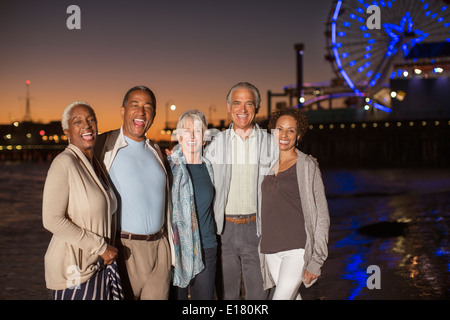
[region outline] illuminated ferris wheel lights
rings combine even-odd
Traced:
[[[443,5],[441,0],[383,0],[372,1],[368,0],[336,0],[334,10],[330,15],[330,44],[329,51],[334,58],[334,66],[337,73],[355,93],[362,91],[361,97],[368,97],[382,85],[386,85],[388,79],[406,79],[414,77],[427,78],[432,73],[438,74],[447,71],[428,67],[424,69],[417,64],[416,45],[428,42],[450,41],[449,27],[450,27],[449,15],[447,10],[449,6]],[[365,101],[363,109],[377,109],[387,112],[391,112],[390,108],[384,106],[388,101],[377,101],[378,105],[374,105],[375,101]],[[374,17],[376,12],[369,10],[371,6],[383,7],[381,23],[373,24],[374,20],[368,19],[367,14],[373,14],[370,18]],[[393,67],[403,65],[406,58],[417,65],[406,67]],[[400,92],[392,94],[399,100],[405,96]],[[429,64],[436,63],[430,56]]]
[[[339,0],[336,5],[335,12],[334,12],[332,20],[335,21],[337,20],[339,13],[342,3],[342,0]]]
[[[383,111],[389,113],[391,112],[391,109],[382,105],[377,103],[373,103],[373,107],[375,108]]]
[[[409,49],[405,43],[402,47],[403,53],[404,51],[404,56],[406,57],[408,55],[409,51]]]
[[[350,88],[353,90],[355,89],[355,86],[351,80],[348,76],[344,69],[341,69],[340,72],[343,77],[346,81]]]

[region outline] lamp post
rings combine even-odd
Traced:
[[[173,140],[174,136],[172,135],[173,131],[169,129],[169,127],[168,123],[169,123],[168,119],[169,111],[168,112],[169,108],[167,105],[166,112],[166,132],[169,136],[170,140],[175,141]],[[177,107],[173,104],[170,105],[170,110],[174,111],[176,108]]]
[[[170,103],[171,102],[167,102],[166,105],[166,117],[165,130],[168,130],[169,128],[169,109],[173,111],[177,108],[176,107],[175,105]]]
[[[299,107],[303,106],[304,99],[302,95],[303,91],[303,62],[304,44],[302,43],[301,43],[293,45],[296,52],[297,62],[297,95],[296,93],[297,99],[297,107]]]
[[[208,121],[210,125],[211,123],[211,127],[213,125],[212,116],[212,112],[216,112],[216,109],[214,105],[210,105],[209,108],[209,117]]]

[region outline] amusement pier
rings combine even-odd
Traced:
[[[450,145],[450,37],[450,11],[444,1],[409,1],[402,4],[392,1],[379,1],[384,13],[381,25],[368,28],[366,9],[370,6],[358,0],[350,1],[333,1],[326,25],[325,37],[327,45],[324,59],[334,71],[335,77],[328,81],[313,83],[303,82],[303,53],[308,49],[307,44],[301,43],[294,44],[293,59],[297,82],[276,90],[267,90],[268,115],[258,115],[257,122],[266,129],[272,111],[284,108],[301,108],[306,112],[309,122],[309,131],[299,147],[303,151],[316,157],[323,167],[375,168],[380,167],[444,167],[448,165]],[[59,121],[44,123],[33,122],[30,115],[29,80],[26,84],[26,110],[23,120],[0,126],[0,160],[39,161],[50,161],[67,146],[67,139],[63,133]],[[223,130],[229,125],[224,119],[216,129]],[[163,140],[159,142],[163,148],[170,146],[171,142]],[[166,122],[166,129],[173,131]]]

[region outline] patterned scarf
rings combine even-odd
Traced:
[[[201,243],[197,216],[195,202],[193,185],[187,168],[185,159],[180,148],[168,157],[171,168],[173,179],[171,187],[172,217],[172,223],[174,239],[175,263],[173,278],[173,286],[187,287],[192,279],[205,268],[202,260]]]

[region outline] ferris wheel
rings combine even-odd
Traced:
[[[358,96],[364,97],[374,105],[372,106],[390,113],[390,109],[372,99],[382,88],[387,88],[389,80],[404,76],[405,71],[394,66],[404,64],[415,46],[430,43],[441,43],[450,42],[450,0],[401,0],[379,1],[349,0],[339,0],[334,2],[330,13],[329,52],[334,70],[339,77],[344,80],[350,89]]]

